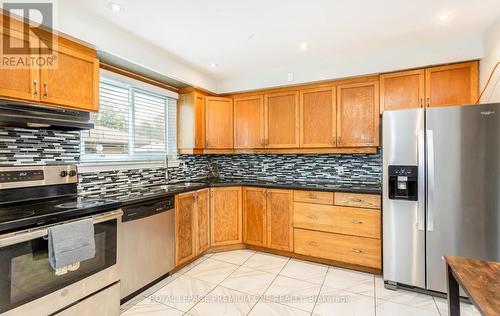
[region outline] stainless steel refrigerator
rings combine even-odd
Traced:
[[[443,255],[452,255],[500,261],[500,104],[491,104],[392,111],[386,111],[383,115],[383,276],[387,286],[402,285],[446,293],[446,276]]]

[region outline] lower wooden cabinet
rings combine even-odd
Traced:
[[[211,233],[210,242],[211,246],[221,246],[233,244],[237,244],[242,242],[242,187],[222,187],[220,188],[212,188],[210,201],[211,205],[210,221]]]
[[[186,262],[208,249],[210,245],[209,240],[210,232],[209,221],[209,189],[203,189],[197,191],[180,194],[176,196],[175,219],[175,259],[176,265]]]
[[[377,239],[368,238],[353,236],[294,228],[294,245],[296,253],[314,257],[323,258],[346,263],[356,265],[378,269],[381,269],[381,240]]]
[[[285,251],[293,251],[293,192],[289,190],[254,188],[244,188],[244,198],[243,207],[244,211],[243,224],[243,232],[244,230],[243,242],[247,244]]]

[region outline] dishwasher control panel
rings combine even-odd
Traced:
[[[175,206],[175,198],[172,196],[169,197],[156,199],[140,202],[122,207],[124,213],[122,218],[122,222],[125,222],[135,220],[152,216],[166,211],[173,210]]]

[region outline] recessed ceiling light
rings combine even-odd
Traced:
[[[217,66],[217,64],[216,63],[212,63],[209,65],[213,68],[216,68]]]
[[[108,8],[111,10],[115,12],[121,12],[123,9],[121,5],[117,3],[112,2],[108,4]]]
[[[300,44],[300,48],[302,51],[306,51],[308,48],[308,44],[307,42],[303,42]]]
[[[439,17],[439,20],[443,22],[448,20],[450,16],[448,15],[450,14],[443,13],[445,14],[441,14]]]

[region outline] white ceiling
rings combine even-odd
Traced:
[[[224,82],[246,78],[251,74],[272,74],[282,76],[285,84],[287,72],[297,69],[305,70],[346,59],[350,56],[363,56],[390,49],[396,50],[405,47],[412,47],[480,34],[500,16],[500,0],[350,0],[210,0],[78,0],[81,7],[154,44],[189,63],[198,71],[209,74],[219,81]],[[107,5],[111,2],[120,3],[124,9],[121,13],[112,12]],[[306,42],[308,49],[304,52],[300,48],[301,42]],[[450,17],[444,22],[439,19],[444,13]],[[256,84],[249,84],[237,88],[254,88]],[[220,90],[232,90],[227,85]]]

